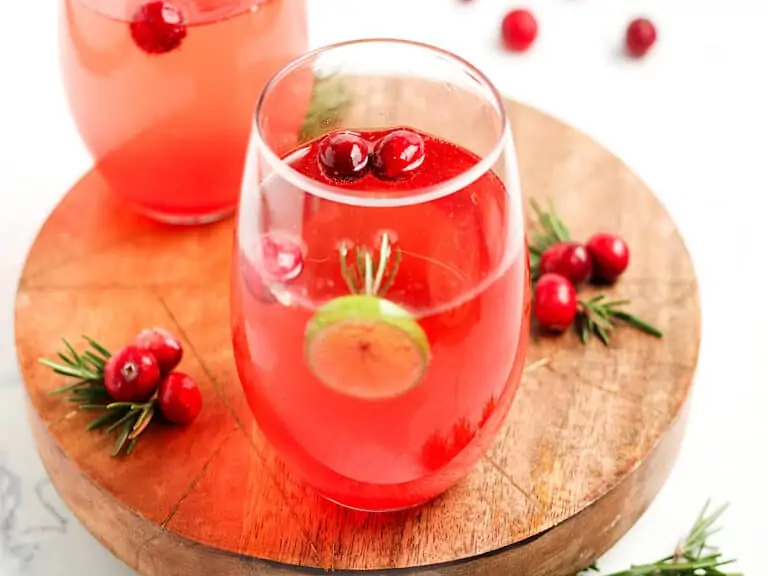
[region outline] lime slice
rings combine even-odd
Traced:
[[[331,389],[350,396],[368,399],[392,398],[403,394],[415,386],[423,377],[429,361],[429,342],[423,329],[405,309],[387,300],[368,295],[349,295],[332,300],[319,309],[307,325],[305,337],[305,354],[309,367],[318,379]]]

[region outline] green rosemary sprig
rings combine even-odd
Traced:
[[[603,576],[745,576],[741,573],[721,571],[721,568],[733,564],[737,560],[727,558],[709,541],[712,535],[720,530],[714,526],[728,507],[726,503],[709,514],[710,502],[708,501],[698,516],[686,538],[677,546],[672,554],[652,563],[632,566],[628,569]],[[588,570],[597,571],[595,563]]]
[[[539,267],[541,256],[546,249],[557,243],[570,240],[570,233],[568,229],[557,213],[552,202],[548,200],[548,211],[545,211],[537,201],[531,199],[530,203],[533,210],[536,215],[537,227],[530,232],[529,245],[529,254],[532,280],[535,281],[539,275]]]
[[[308,111],[300,129],[299,136],[300,142],[306,142],[318,137],[327,132],[340,122],[340,114],[346,106],[350,103],[351,99],[348,89],[342,78],[335,75],[315,77]]]
[[[355,246],[353,251],[345,242],[340,245],[339,252],[342,276],[352,294],[363,294],[383,297],[391,286],[398,271],[402,256],[399,248],[393,246],[389,234],[383,232],[378,250],[378,256],[366,247]],[[348,263],[352,255],[352,264]]]
[[[112,452],[112,456],[132,453],[136,446],[140,434],[145,430],[155,413],[157,400],[154,396],[145,403],[136,403],[114,402],[104,386],[104,367],[111,354],[105,347],[87,336],[83,336],[89,347],[82,353],[78,353],[66,339],[62,340],[66,351],[57,353],[59,361],[40,358],[39,362],[49,368],[56,374],[75,379],[75,382],[51,391],[51,395],[67,395],[65,401],[77,405],[77,411],[102,411],[102,414],[88,423],[85,430],[92,431],[106,427],[107,434],[118,433]]]
[[[586,344],[592,334],[596,335],[605,345],[609,345],[611,334],[618,321],[658,338],[663,338],[663,333],[654,326],[623,309],[623,307],[629,304],[630,300],[619,300],[605,301],[606,295],[598,295],[588,300],[579,300],[579,307],[576,325],[583,343]]]

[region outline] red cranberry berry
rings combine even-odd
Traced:
[[[586,247],[581,242],[560,242],[550,247],[542,254],[540,262],[540,270],[542,274],[551,273],[556,273],[564,276],[576,287],[587,281],[591,276],[593,267],[591,257]]]
[[[419,167],[425,159],[425,146],[423,138],[417,133],[407,129],[398,129],[387,134],[376,142],[373,153],[373,172],[379,179],[390,180],[400,179],[407,176]]]
[[[627,268],[629,264],[630,254],[627,243],[620,237],[614,234],[606,233],[599,233],[592,236],[587,243],[587,248],[591,255],[594,267],[594,271],[593,276],[597,279],[607,282],[615,282]]]
[[[183,349],[180,340],[174,333],[162,328],[149,328],[141,331],[134,340],[134,345],[140,349],[151,353],[156,359],[162,373],[166,374],[172,370],[180,363],[183,353]]]
[[[188,375],[178,372],[172,372],[165,377],[160,386],[158,397],[158,404],[161,412],[168,421],[177,424],[188,424],[195,420],[202,408],[203,399],[200,389]]]
[[[150,353],[135,346],[126,346],[115,352],[107,361],[104,368],[104,385],[109,396],[117,402],[143,402],[149,399],[157,388],[161,378],[160,368],[157,359]]]
[[[518,52],[526,51],[534,42],[538,34],[538,24],[536,19],[532,13],[526,9],[516,9],[507,13],[502,22],[501,30],[502,40],[506,48],[511,51]]]
[[[183,16],[180,10],[168,2],[156,0],[141,5],[136,11],[130,24],[130,31],[136,45],[149,54],[160,54],[169,52],[179,47],[186,36],[187,31]]]
[[[340,180],[354,180],[364,176],[368,168],[370,145],[361,135],[350,131],[343,131],[330,134],[321,141],[319,146],[318,157],[319,164],[324,174],[330,178]]]
[[[241,255],[240,262],[243,281],[246,288],[252,297],[265,304],[274,303],[276,299],[271,288],[272,283],[289,283],[299,277],[303,270],[304,264],[304,250],[301,242],[288,235],[264,235],[254,249],[261,252],[261,258],[252,263],[245,255]]]
[[[625,43],[627,52],[631,57],[639,58],[645,55],[655,43],[657,38],[657,33],[654,24],[649,20],[645,18],[637,18],[628,25],[626,32]]]
[[[285,283],[296,279],[303,272],[304,260],[304,251],[300,242],[288,235],[266,235],[261,238],[261,243],[264,271],[271,279]]]
[[[575,287],[563,276],[558,274],[550,273],[542,276],[535,285],[533,311],[536,318],[543,327],[555,331],[564,331],[573,321],[577,312],[577,297]]]

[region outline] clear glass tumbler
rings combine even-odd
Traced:
[[[236,361],[245,395],[261,429],[293,471],[328,499],[351,508],[373,511],[396,510],[429,501],[456,483],[472,468],[499,429],[520,383],[528,340],[530,287],[521,193],[514,145],[502,98],[485,76],[464,60],[431,46],[396,40],[364,40],[323,47],[292,62],[268,83],[256,109],[238,214],[232,283],[232,326]],[[310,129],[299,136],[280,120],[286,102],[302,91],[308,75],[347,94],[344,106],[314,108]]]

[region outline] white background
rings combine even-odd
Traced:
[[[527,0],[540,20],[541,35],[533,51],[523,56],[508,55],[497,47],[498,27],[503,12],[517,4],[503,0],[310,0],[313,45],[362,36],[394,36],[428,41],[454,51],[476,63],[508,95],[538,107],[590,134],[626,161],[655,190],[679,225],[693,256],[701,286],[703,309],[703,338],[689,431],[675,471],[657,501],[631,532],[600,563],[605,570],[617,570],[667,554],[708,497],[732,503],[719,539],[725,552],[740,558],[739,568],[750,576],[762,576],[767,569],[758,565],[758,537],[767,531],[758,521],[766,517],[764,460],[768,454],[766,357],[768,353],[768,268],[766,217],[768,190],[768,1],[753,0]],[[22,400],[13,348],[12,309],[16,280],[27,248],[49,210],[91,163],[69,117],[59,79],[56,34],[57,9],[55,0],[7,0],[0,13],[0,353],[0,575],[30,574],[43,576],[123,576],[131,573],[105,551],[70,517],[44,479],[21,412]],[[642,62],[628,62],[617,51],[626,22],[638,13],[651,16],[658,24],[660,39],[653,53]],[[38,525],[48,530],[24,531]]]

